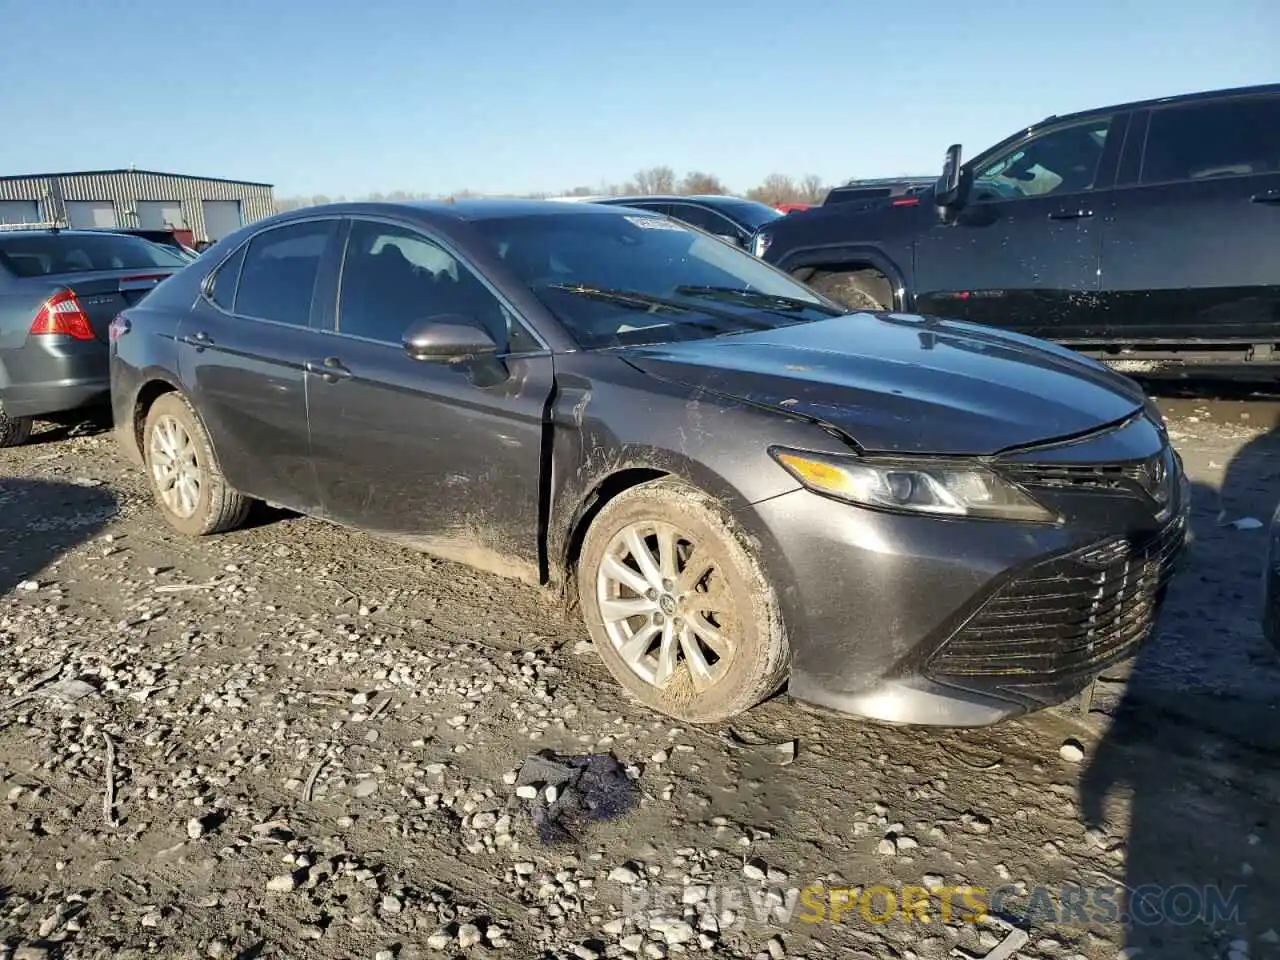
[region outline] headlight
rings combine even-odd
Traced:
[[[769,247],[771,242],[771,238],[769,234],[764,232],[757,232],[752,238],[750,248],[752,255],[758,258],[762,258]]]
[[[934,515],[1054,523],[1059,519],[1019,487],[982,465],[939,461],[872,461],[779,449],[772,449],[771,455],[802,484],[815,492],[871,508]]]

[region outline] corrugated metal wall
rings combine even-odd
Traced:
[[[118,225],[128,227],[138,227],[137,200],[180,201],[186,224],[197,240],[208,239],[201,204],[203,200],[239,201],[243,220],[246,224],[274,214],[274,201],[271,186],[137,171],[115,171],[110,172],[27,177],[0,177],[0,200],[34,200],[40,203],[42,217],[49,220],[66,221],[64,202],[82,200],[113,201]]]

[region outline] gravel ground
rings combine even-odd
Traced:
[[[107,433],[48,428],[30,447],[0,453],[0,957],[654,957],[658,956],[940,958],[955,954],[1051,958],[1267,956],[1280,950],[1280,715],[1280,659],[1257,632],[1255,610],[1264,534],[1280,468],[1274,405],[1177,398],[1166,402],[1174,435],[1196,483],[1195,541],[1156,638],[1138,662],[1108,675],[1086,716],[1075,705],[982,731],[950,732],[882,727],[800,709],[783,695],[726,729],[680,727],[624,701],[573,624],[560,619],[537,591],[301,518],[264,511],[251,529],[194,543],[169,532]],[[576,826],[571,840],[547,845],[536,834],[515,773],[527,757],[546,748],[562,754],[613,753],[633,777],[637,803],[617,819]],[[1168,917],[1245,884],[1248,898],[1231,917],[1122,927],[1104,910],[1108,889],[1182,885],[1182,900],[1154,892]],[[903,915],[911,887],[981,886],[999,915],[973,923],[958,899],[948,921],[940,893]],[[1084,891],[1087,910],[1066,906],[1075,887]],[[849,904],[836,922],[828,907]]]

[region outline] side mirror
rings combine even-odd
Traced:
[[[935,188],[935,203],[941,208],[948,208],[961,205],[963,201],[962,166],[962,148],[960,144],[953,144],[946,152],[943,169]]]
[[[715,234],[716,237],[721,240],[732,245],[740,247],[743,246],[743,241],[738,235],[732,234]]]
[[[485,329],[471,317],[457,314],[444,314],[423,319],[412,324],[403,336],[402,341],[405,352],[414,359],[423,361],[453,363],[493,356],[497,351],[497,345]]]

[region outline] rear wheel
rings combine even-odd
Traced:
[[[157,399],[148,412],[143,432],[143,446],[148,475],[157,505],[171,526],[180,532],[192,536],[200,536],[232,530],[242,525],[247,517],[252,502],[227,485],[216,462],[208,435],[197,413],[185,397],[177,393],[167,393]]]
[[[15,447],[25,444],[30,437],[33,425],[32,419],[28,417],[10,417],[0,412],[0,448]]]
[[[602,509],[585,536],[578,570],[579,596],[594,645],[609,671],[633,697],[653,709],[686,722],[713,723],[741,714],[771,694],[782,684],[788,663],[788,646],[774,591],[755,556],[715,499],[688,485],[666,478],[639,485],[618,495]]]
[[[844,272],[833,272],[817,271],[805,282],[812,288],[850,310],[884,311],[892,309],[894,301],[892,287],[887,278],[875,270],[866,269]]]

